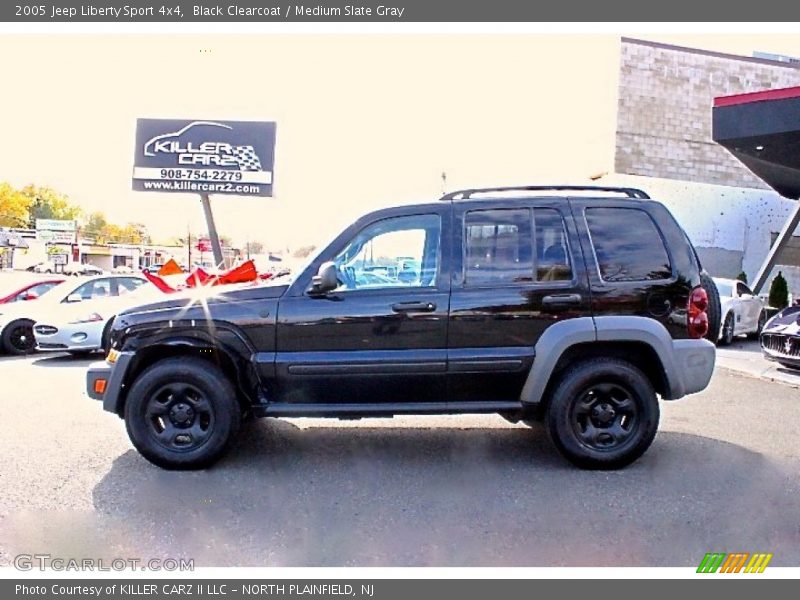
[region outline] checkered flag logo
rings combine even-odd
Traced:
[[[255,152],[253,146],[237,146],[233,148],[233,153],[241,171],[261,171],[261,164],[259,159]]]

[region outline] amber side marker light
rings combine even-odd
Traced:
[[[94,392],[98,394],[104,394],[106,387],[107,381],[104,379],[98,379],[94,381]]]

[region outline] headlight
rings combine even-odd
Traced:
[[[97,313],[91,313],[81,318],[71,321],[70,320],[70,324],[77,324],[93,322],[102,321],[103,317]]]

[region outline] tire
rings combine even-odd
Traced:
[[[2,346],[5,352],[12,355],[25,355],[35,352],[36,344],[33,328],[34,322],[28,319],[19,319],[9,323],[3,328],[2,335]]]
[[[111,326],[115,317],[112,316],[109,320],[104,327],[101,337],[101,349],[104,355],[107,356],[109,351],[111,348],[110,336],[110,332]]]
[[[734,336],[734,317],[733,312],[729,312],[726,316],[719,339],[718,345],[723,346],[729,345],[733,342]]]
[[[215,365],[204,360],[186,357],[176,357],[159,361],[145,370],[133,383],[124,406],[124,419],[130,440],[145,459],[162,468],[179,470],[205,468],[222,456],[240,429],[241,411],[234,388],[223,372]]]
[[[564,373],[549,398],[546,417],[547,429],[554,444],[564,457],[582,469],[617,469],[628,465],[641,456],[650,446],[656,434],[660,412],[656,394],[648,378],[637,368],[624,360],[600,358],[579,362]]]
[[[762,310],[759,314],[756,331],[751,333],[746,336],[750,339],[755,340],[759,339],[761,332],[762,332],[767,320],[767,316],[766,312]]]
[[[701,286],[706,291],[708,299],[708,306],[707,313],[709,326],[707,334],[703,337],[716,344],[720,332],[721,316],[721,307],[718,290],[712,278],[703,270],[700,275]]]

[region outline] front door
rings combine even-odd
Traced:
[[[335,261],[340,287],[321,296],[309,292],[308,276],[299,278],[280,302],[278,312],[276,369],[278,401],[298,404],[319,403],[351,404],[443,401],[445,396],[447,322],[449,299],[449,279],[446,275],[447,252],[442,249],[442,233],[449,224],[449,203],[425,213],[378,215],[373,220],[357,224],[318,257],[311,269],[328,260]]]

